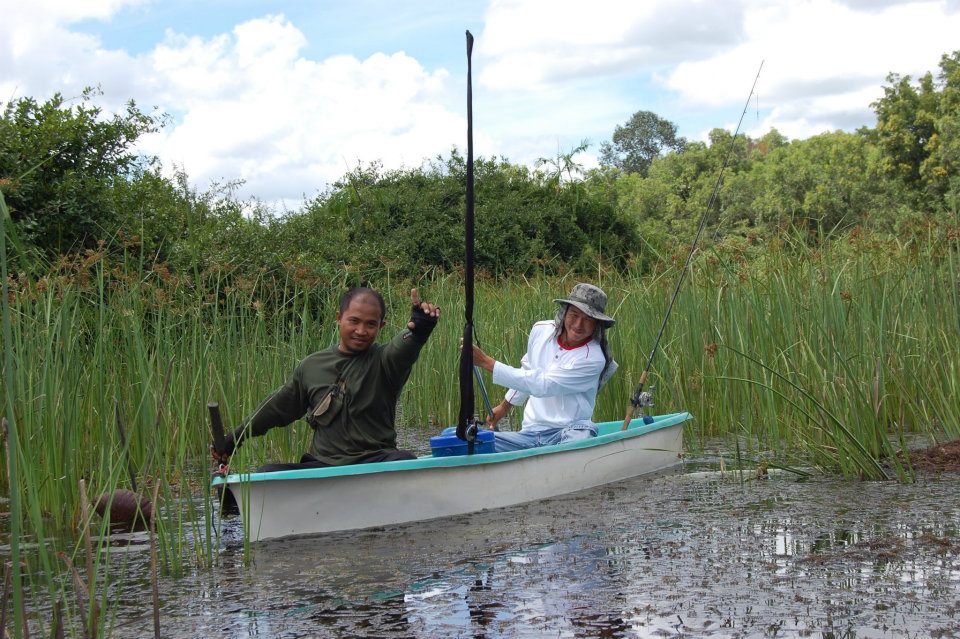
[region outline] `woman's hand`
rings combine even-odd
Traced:
[[[477,344],[473,344],[473,361],[474,365],[479,367],[492,373],[496,362],[496,360],[485,353]],[[461,337],[460,342],[460,349],[462,352],[463,344],[463,340]]]
[[[489,430],[496,430],[496,426],[509,412],[513,405],[505,400],[493,408],[492,414],[487,416],[485,424]]]

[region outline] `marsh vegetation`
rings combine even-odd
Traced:
[[[262,203],[237,201],[228,184],[199,194],[182,174],[168,180],[156,165],[131,154],[130,143],[156,124],[135,109],[107,121],[87,102],[75,109],[56,98],[42,104],[28,99],[5,107],[0,162],[0,215],[3,219],[4,443],[0,489],[7,497],[10,611],[0,626],[51,636],[59,624],[72,636],[92,636],[109,626],[113,592],[130,576],[117,569],[107,521],[91,510],[98,495],[134,489],[152,505],[157,580],[206,573],[219,562],[221,527],[209,488],[207,401],[219,401],[228,425],[235,425],[309,353],[333,344],[335,300],[347,285],[369,284],[385,292],[389,334],[405,323],[411,285],[444,309],[444,318],[415,369],[401,401],[403,436],[421,444],[458,414],[457,350],[463,306],[459,259],[463,161],[456,152],[412,170],[385,171],[376,165],[359,168],[288,216],[272,216]],[[620,370],[598,399],[597,420],[619,419],[642,370],[724,151],[732,145],[736,156],[652,370],[657,412],[689,411],[696,416],[684,438],[694,456],[717,438],[726,443],[725,465],[831,475],[852,480],[915,480],[907,442],[960,438],[960,205],[955,94],[960,83],[960,52],[944,57],[937,82],[891,77],[874,129],[789,142],[774,131],[758,140],[715,130],[709,143],[686,143],[632,171],[614,163],[584,175],[572,153],[544,160],[536,171],[497,158],[479,162],[476,324],[484,350],[509,362],[520,359],[530,324],[552,314],[552,301],[580,279],[595,282],[608,291],[617,325],[610,338]],[[307,425],[299,423],[243,448],[233,462],[240,468],[300,456],[307,439]],[[910,126],[911,118],[938,135]]]

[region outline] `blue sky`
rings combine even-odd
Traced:
[[[465,29],[476,35],[473,67],[476,153],[532,165],[536,159],[572,149],[586,138],[592,146],[578,158],[587,167],[595,164],[600,145],[637,110],[650,110],[676,123],[684,137],[704,140],[711,127],[734,127],[760,62],[765,66],[743,130],[757,137],[774,127],[791,139],[874,124],[870,102],[880,97],[886,74],[935,72],[941,55],[960,48],[960,0],[914,1],[884,0],[523,0],[387,2],[383,0],[304,1],[0,0],[0,103],[24,96],[46,99],[55,91],[77,97],[84,86],[100,85],[104,109],[119,109],[129,99],[172,116],[170,126],[140,142],[142,152],[158,156],[168,170],[182,168],[201,190],[214,181],[244,180],[238,194],[292,207],[320,192],[354,166],[380,160],[386,168],[411,167],[465,144]]]
[[[209,37],[223,32],[227,27],[270,14],[282,14],[306,34],[313,34],[302,52],[304,56],[316,59],[347,52],[363,59],[377,52],[403,50],[427,65],[438,65],[450,60],[451,46],[443,46],[445,41],[451,44],[458,43],[464,30],[482,23],[485,4],[478,2],[428,0],[390,5],[379,0],[355,0],[335,2],[312,2],[247,0],[194,2],[181,0],[167,0],[123,7],[107,20],[87,19],[76,23],[76,29],[98,35],[105,47],[122,49],[135,54],[149,52],[157,42],[162,41],[167,30]]]

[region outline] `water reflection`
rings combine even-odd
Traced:
[[[244,565],[239,520],[226,520],[217,569],[163,582],[162,623],[165,637],[193,637],[214,633],[222,638],[285,637],[656,637],[665,636],[708,637],[782,636],[847,637],[955,636],[960,623],[960,506],[956,498],[960,476],[908,486],[823,480],[798,482],[792,476],[774,474],[763,480],[744,480],[729,473],[699,471],[641,478],[546,502],[449,519],[388,528],[262,543],[254,547],[250,565]],[[146,554],[118,557],[130,577],[113,592],[118,608],[113,637],[149,636],[152,623],[142,604],[148,600],[143,573]]]

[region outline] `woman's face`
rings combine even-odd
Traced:
[[[597,320],[587,315],[571,304],[565,313],[563,323],[564,327],[561,336],[561,340],[565,346],[577,346],[586,342],[592,337],[596,329]]]

